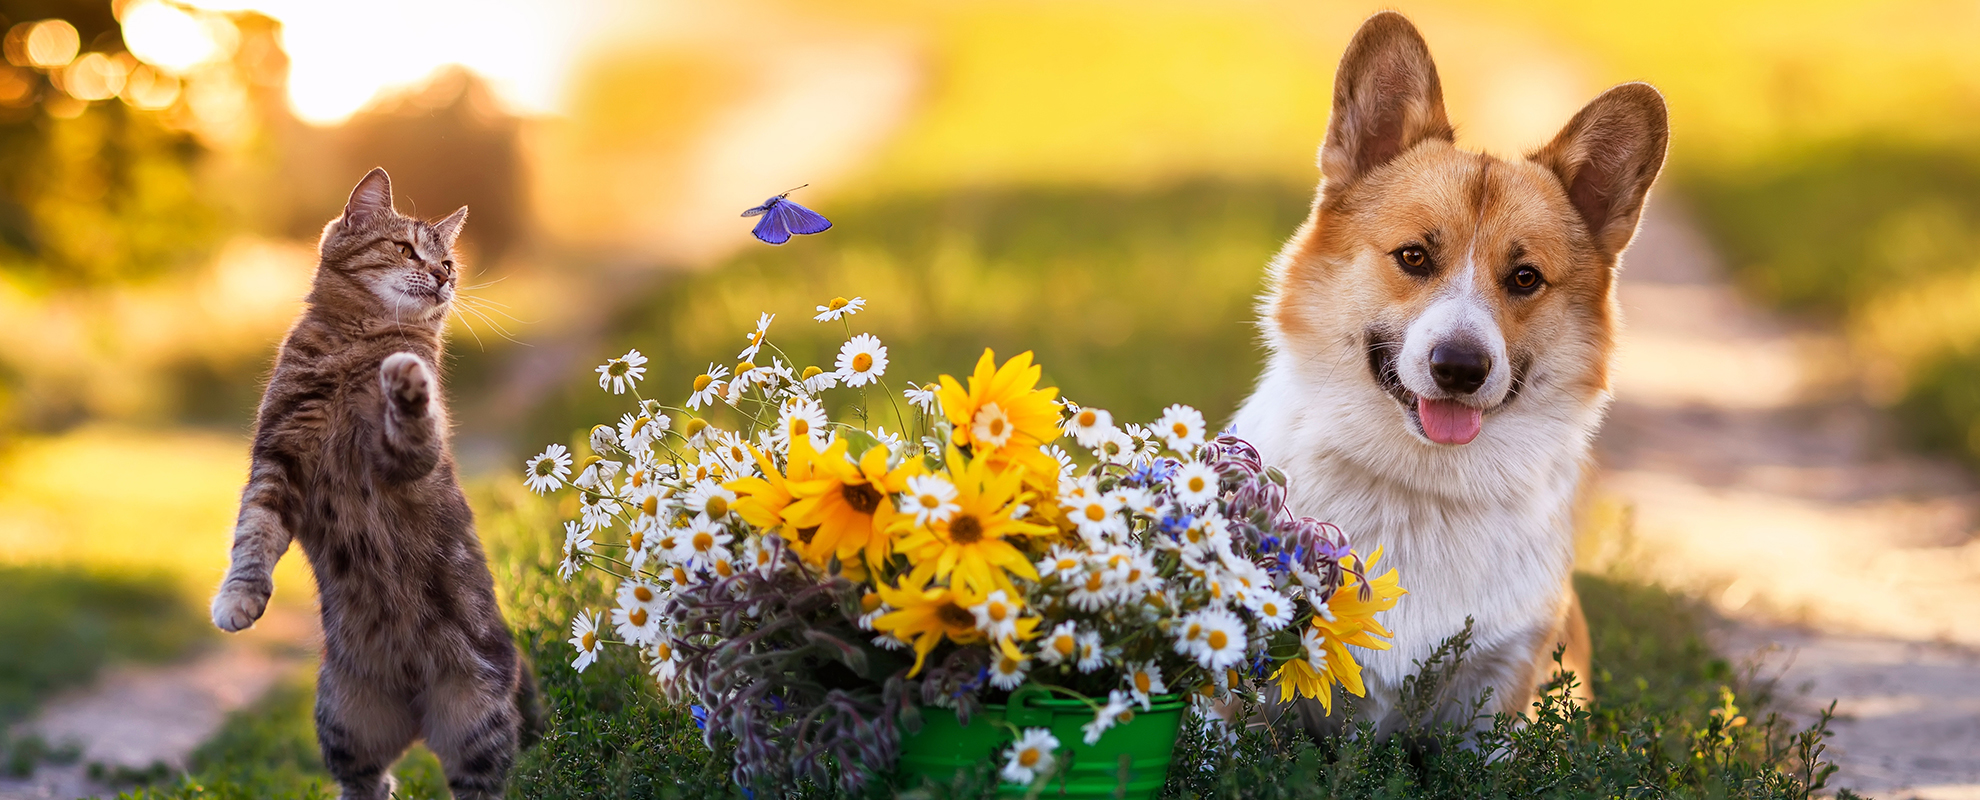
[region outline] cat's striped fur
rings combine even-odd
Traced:
[[[448,446],[448,420],[437,377],[443,346],[441,330],[458,284],[453,249],[468,209],[431,224],[395,213],[387,173],[374,169],[357,185],[342,215],[325,227],[319,247],[321,259],[305,312],[286,337],[258,413],[249,483],[244,491],[229,571],[212,605],[214,624],[227,631],[243,630],[260,617],[273,590],[271,570],[293,540],[302,546],[318,582],[324,645],[315,716],[323,761],[348,798],[386,798],[393,787],[388,768],[419,738],[440,757],[456,798],[499,798],[517,752],[536,727],[534,684],[497,606],[492,583]]]

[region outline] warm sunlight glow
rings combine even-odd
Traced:
[[[180,7],[155,0],[137,0],[125,7],[121,20],[125,43],[134,56],[170,74],[182,74],[197,66],[223,58],[229,54],[237,37],[231,24],[224,19],[212,18],[203,20]]]
[[[349,116],[385,90],[417,84],[445,64],[460,64],[488,79],[499,97],[515,111],[541,114],[557,109],[567,76],[579,51],[610,20],[619,28],[625,19],[642,17],[632,0],[577,0],[568,3],[545,0],[350,0],[333,4],[308,0],[198,0],[195,5],[214,10],[252,10],[267,14],[283,23],[282,44],[291,59],[289,96],[296,115],[315,124],[332,124]]]

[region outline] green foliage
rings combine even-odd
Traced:
[[[1680,177],[1741,284],[1765,301],[1827,321],[1842,321],[1854,328],[1882,328],[1860,343],[1871,360],[1903,358],[1894,375],[1899,384],[1898,420],[1914,443],[1980,464],[1980,398],[1972,388],[1980,383],[1980,343],[1969,320],[1976,312],[1965,288],[1980,281],[1980,154],[1973,146],[1904,143],[1888,138],[1862,138],[1781,150],[1751,164],[1688,172]]]
[[[830,369],[845,328],[811,321],[812,308],[837,296],[866,296],[869,308],[852,319],[853,329],[871,331],[890,345],[886,382],[896,391],[943,374],[966,374],[987,346],[1004,358],[1030,348],[1045,369],[1045,383],[1084,403],[1107,407],[1120,421],[1152,421],[1169,402],[1201,408],[1215,427],[1233,411],[1256,377],[1260,360],[1251,308],[1272,253],[1305,216],[1311,188],[1286,184],[1201,181],[1148,190],[1015,188],[887,197],[823,210],[835,220],[834,230],[778,248],[753,247],[718,269],[680,276],[632,305],[609,326],[608,344],[586,356],[599,362],[632,347],[653,359],[641,393],[675,405],[687,396],[692,379],[713,363],[732,368],[746,332],[762,310],[779,314],[770,335],[801,368],[813,364]],[[571,381],[554,406],[534,416],[538,440],[563,440],[580,420],[603,419],[615,399],[582,381]],[[876,394],[876,421],[895,425]]]
[[[7,644],[0,648],[0,729],[31,711],[36,702],[64,688],[88,683],[105,665],[119,661],[161,661],[180,656],[212,635],[203,610],[190,605],[170,578],[96,572],[70,567],[0,565],[0,641]]]

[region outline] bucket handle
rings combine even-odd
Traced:
[[[1049,709],[1034,706],[1029,703],[1035,699],[1048,699],[1052,696],[1048,690],[1033,684],[1026,684],[1013,693],[1006,704],[1006,721],[1017,727],[1044,727],[1050,724],[1053,714]]]

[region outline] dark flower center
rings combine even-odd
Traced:
[[[973,515],[965,514],[957,516],[950,524],[949,531],[949,537],[952,542],[958,544],[971,544],[980,541],[983,537],[983,528],[980,521]]]
[[[937,615],[946,626],[952,628],[975,628],[975,617],[970,611],[952,603],[946,603],[937,608]]]
[[[842,495],[847,504],[856,511],[863,514],[870,514],[874,512],[882,499],[882,495],[868,484],[847,484],[842,487]]]

